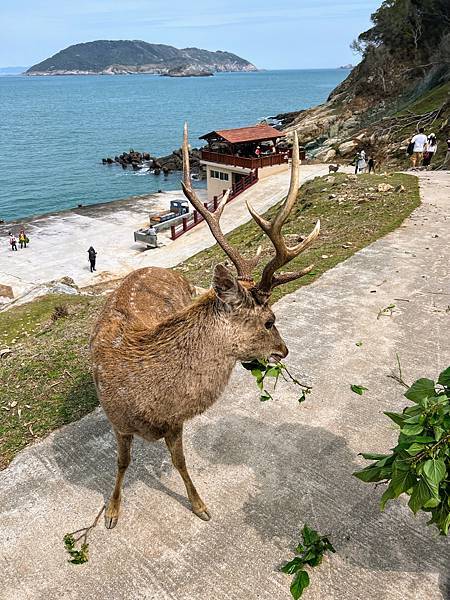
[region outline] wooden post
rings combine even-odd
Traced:
[[[187,219],[188,218],[184,217],[183,216],[182,223],[183,232],[186,232],[187,230]]]

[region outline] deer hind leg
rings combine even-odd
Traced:
[[[165,440],[171,454],[173,464],[180,474],[185,484],[188,497],[192,507],[193,512],[202,520],[209,521],[211,517],[205,504],[200,497],[190,477],[186,467],[182,439],[182,426],[181,428],[170,430],[165,436]]]
[[[114,490],[107,507],[105,515],[105,525],[108,529],[112,529],[117,524],[120,510],[122,485],[125,473],[131,459],[131,446],[133,438],[133,435],[129,434],[122,434],[115,430],[117,441],[117,472]]]

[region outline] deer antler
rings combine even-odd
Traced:
[[[297,132],[294,130],[294,137],[290,184],[288,194],[278,213],[271,222],[260,216],[247,201],[247,207],[254,220],[267,235],[271,241],[276,251],[276,255],[268,262],[264,268],[260,282],[256,285],[256,291],[268,296],[274,287],[294,280],[310,272],[314,265],[311,265],[300,271],[283,273],[275,275],[276,271],[300,254],[318,237],[320,230],[320,220],[318,220],[314,229],[303,241],[292,247],[287,246],[281,232],[282,227],[288,218],[296,200],[299,186],[299,153]]]
[[[188,144],[188,128],[186,122],[184,126],[183,147],[183,177],[182,186],[184,194],[192,205],[201,215],[207,223],[212,234],[218,243],[236,267],[238,278],[243,281],[253,282],[252,273],[258,262],[260,257],[261,248],[259,248],[255,257],[250,259],[243,257],[228,241],[220,228],[219,221],[229,196],[230,190],[225,193],[215,212],[211,213],[204,205],[198,197],[192,187],[190,173],[189,149]]]

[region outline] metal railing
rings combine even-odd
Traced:
[[[249,158],[236,155],[220,153],[202,149],[201,152],[201,160],[230,166],[245,168],[253,170],[261,168],[283,164],[286,164],[291,155],[290,151],[283,153],[274,153],[261,156],[258,158]]]
[[[171,239],[174,240],[193,228],[198,224],[204,220],[202,216],[195,208],[191,213],[182,219],[181,223],[171,226]],[[256,172],[255,173],[251,172],[251,173],[242,178],[235,184],[233,184],[227,203],[234,199],[234,198],[253,185],[258,181],[258,176]],[[227,190],[225,190],[221,196],[214,196],[213,200],[204,203],[205,208],[211,212],[215,212],[216,209]]]

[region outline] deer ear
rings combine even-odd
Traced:
[[[238,308],[238,307],[248,303],[249,297],[247,292],[239,282],[233,273],[227,269],[224,265],[220,264],[215,266],[213,278],[212,286],[218,298],[231,308]]]

